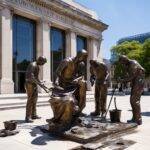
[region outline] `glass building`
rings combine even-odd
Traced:
[[[53,1],[37,0],[4,0],[0,2],[0,68],[0,94],[21,93],[25,92],[24,86],[25,80],[25,73],[28,66],[30,62],[35,61],[37,57],[42,55],[46,57],[48,61],[41,69],[39,77],[40,79],[45,81],[48,86],[50,87],[55,78],[55,72],[59,64],[64,58],[69,57],[74,57],[77,53],[83,49],[87,50],[88,54],[88,58],[86,63],[86,67],[89,68],[89,64],[88,61],[91,59],[96,59],[100,51],[100,46],[102,39],[102,32],[107,29],[108,26],[101,21],[99,21],[97,16],[94,12],[75,2],[71,0],[57,0]],[[88,68],[85,72],[87,80],[90,78],[89,70]],[[88,84],[88,89],[91,89],[89,82]]]
[[[130,41],[128,42],[133,41],[139,41],[140,43],[144,43],[146,39],[150,38],[150,32],[146,32],[148,33],[138,34],[136,35],[123,38],[122,38],[116,43],[119,44],[120,44],[126,41]]]

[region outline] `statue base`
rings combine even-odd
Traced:
[[[79,121],[73,126],[68,130],[58,135],[65,139],[73,141],[79,143],[83,144],[99,140],[103,140],[109,137],[110,138],[119,135],[126,134],[136,129],[137,125],[138,124],[132,123],[124,123],[120,122],[116,123],[111,123],[111,122],[107,120],[103,120],[103,119],[99,117],[94,117],[88,116],[84,117],[79,117]],[[57,132],[51,132],[50,131],[49,125],[47,125],[40,128],[43,132],[54,134],[55,133],[57,134]]]
[[[124,123],[120,122],[116,123],[111,123],[110,121],[106,120],[104,122],[104,120],[100,118],[93,117],[91,118],[82,118],[84,124],[78,125],[77,125],[73,127],[69,130],[64,133],[64,138],[80,143],[84,144],[87,143],[98,140],[108,138],[106,137],[117,136],[115,135],[126,133],[133,130],[137,127],[137,124],[133,123]]]

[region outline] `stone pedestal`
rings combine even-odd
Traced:
[[[124,134],[131,133],[131,131],[133,131],[137,128],[137,124],[133,123],[122,123],[120,122],[116,123],[112,123],[107,120],[105,121],[101,120],[101,118],[93,117],[94,118],[86,117],[82,117],[81,119],[83,123],[80,123],[82,124],[78,126],[78,125],[73,127],[69,130],[65,132],[63,137],[66,139],[70,140],[75,142],[84,144],[85,143],[90,143],[94,141],[98,141],[103,140],[107,138],[111,139],[113,137],[117,137],[119,134],[120,136]]]
[[[0,13],[0,28],[1,26],[0,35],[0,69],[0,94],[8,94],[14,93],[14,84],[12,78],[12,68],[13,70],[12,63],[13,53],[12,46],[12,15],[10,10],[6,8],[1,8]]]

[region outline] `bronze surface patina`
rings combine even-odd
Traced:
[[[4,124],[5,129],[0,130],[0,137],[5,137],[15,135],[20,132],[16,129],[17,127],[17,122],[13,120],[9,120],[11,121],[5,121]]]
[[[116,134],[120,134],[125,133],[136,128],[138,124],[134,123],[127,123],[117,122],[113,123],[108,120],[104,119],[97,115],[101,114],[102,117],[106,112],[106,104],[108,81],[109,75],[107,67],[104,63],[93,60],[90,61],[91,80],[92,86],[95,81],[95,103],[96,103],[95,107],[95,111],[92,115],[86,116],[81,115],[86,103],[86,82],[84,79],[85,76],[83,72],[79,71],[79,67],[85,67],[84,63],[87,58],[87,53],[84,49],[75,57],[71,58],[67,58],[62,61],[58,67],[56,71],[56,75],[55,80],[53,84],[53,88],[51,88],[52,93],[51,93],[49,101],[53,112],[53,118],[45,120],[49,123],[48,124],[40,127],[43,132],[50,133],[50,135],[58,135],[59,137],[75,141],[81,143],[88,143],[92,141],[102,140],[108,137],[110,138]]]
[[[140,102],[141,95],[143,91],[144,87],[144,82],[145,72],[144,68],[137,62],[138,61],[132,60],[123,55],[120,55],[119,58],[119,63],[123,64],[124,69],[125,67],[126,73],[126,77],[123,79],[119,79],[118,82],[130,82],[131,84],[131,92],[130,101],[132,109],[132,111],[133,115],[132,120],[127,121],[130,122],[135,122],[139,125],[143,124],[142,123],[141,111]]]
[[[94,93],[95,99],[95,111],[90,114],[93,116],[101,115],[102,118],[103,116],[106,112],[106,103],[107,97],[108,81],[109,75],[107,66],[102,62],[98,62],[97,60],[90,60],[90,71],[91,75],[90,80],[92,87],[95,81],[95,95]]]
[[[40,56],[35,62],[30,63],[27,69],[26,74],[26,81],[25,85],[27,96],[28,96],[26,108],[26,114],[25,121],[28,122],[32,122],[31,118],[32,119],[36,119],[41,118],[37,116],[36,111],[36,106],[38,95],[38,89],[37,85],[42,86],[43,83],[39,80],[39,77],[38,79],[40,68],[38,67],[44,65],[47,61],[45,57],[44,56]]]
[[[83,73],[79,72],[79,71],[78,67],[86,61],[88,54],[87,56],[87,51],[83,50],[82,51],[78,53],[76,57],[70,57],[63,60],[58,67],[56,71],[56,78],[54,82],[54,86],[52,90],[52,95],[50,101],[54,116],[52,119],[48,119],[47,121],[49,124],[49,130],[52,131],[62,131],[64,130],[71,125],[72,125],[75,120],[75,118],[81,114],[86,104],[86,82],[84,79],[84,75],[80,75]]]

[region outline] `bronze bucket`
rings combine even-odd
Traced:
[[[111,122],[116,123],[116,122],[120,122],[121,114],[121,110],[117,109],[114,109],[109,111],[110,115],[110,118]]]
[[[12,120],[10,121],[5,121],[4,124],[5,129],[10,131],[15,130],[17,126],[17,122]]]

